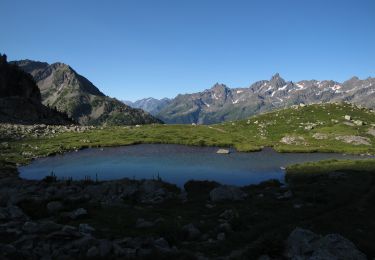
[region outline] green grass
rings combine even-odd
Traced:
[[[316,162],[310,162],[299,164],[297,164],[287,167],[286,172],[291,175],[294,174],[323,174],[329,172],[333,172],[343,170],[343,171],[348,170],[364,171],[371,172],[375,172],[375,159],[366,159],[362,160],[328,160]]]

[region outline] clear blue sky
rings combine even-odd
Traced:
[[[218,82],[224,83],[231,87],[245,87],[257,80],[268,79],[277,71],[287,80],[316,79],[331,79],[342,81],[354,75],[361,77],[375,76],[375,0],[185,0],[142,0],[104,1],[64,0],[58,1],[0,0],[0,52],[7,54],[10,60],[29,59],[51,62],[60,61],[69,64],[78,72],[89,79],[106,94],[121,99],[133,100],[144,97],[173,97],[179,93],[189,93],[203,90]]]

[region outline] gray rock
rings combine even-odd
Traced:
[[[229,221],[238,216],[237,215],[232,209],[226,209],[224,212],[219,215],[220,218],[226,220],[224,221]]]
[[[136,227],[139,228],[149,228],[154,226],[154,223],[153,222],[147,221],[142,218],[138,218],[136,222]]]
[[[371,145],[371,141],[370,139],[366,137],[358,136],[350,135],[352,136],[338,136],[334,139],[350,144],[355,145]]]
[[[323,237],[316,234],[311,231],[300,228],[297,228],[292,231],[287,240],[287,243],[285,256],[289,259],[304,260],[302,259],[311,260],[328,260],[332,259],[363,260],[367,259],[365,255],[356,248],[353,243],[340,235],[336,234],[330,234]]]
[[[293,194],[292,194],[291,190],[289,190],[285,192],[280,195],[277,196],[277,199],[282,200],[286,200],[292,198]]]
[[[229,154],[230,153],[229,149],[218,149],[216,153],[219,154]]]
[[[22,230],[26,232],[27,233],[34,233],[38,232],[39,228],[38,224],[34,222],[26,221],[28,222],[25,222],[22,228]]]
[[[70,218],[75,219],[77,219],[87,215],[88,214],[86,209],[82,208],[78,208],[78,209],[73,211],[69,214]]]
[[[105,257],[109,255],[111,253],[112,247],[112,243],[109,241],[104,239],[99,241],[99,252],[101,257]]]
[[[7,212],[7,215],[9,219],[14,220],[26,220],[29,218],[26,215],[19,207],[15,206],[12,205],[7,207],[5,212]]]
[[[100,252],[99,253],[99,249],[95,246],[91,247],[87,250],[86,256],[89,258],[91,258],[98,257]]]
[[[79,227],[78,229],[80,233],[85,234],[90,234],[94,232],[95,232],[95,228],[94,228],[88,224],[84,223],[80,224],[79,223]]]
[[[191,223],[182,227],[182,230],[186,236],[187,240],[195,240],[199,238],[201,234],[200,230]]]
[[[171,251],[169,243],[163,238],[161,238],[163,237],[159,238],[155,240],[154,241],[154,247],[159,251],[163,253],[167,253]]]
[[[216,202],[227,200],[237,201],[242,200],[247,197],[247,194],[240,189],[239,187],[226,185],[222,185],[212,190],[209,195],[211,200],[211,201]]]
[[[226,238],[226,236],[224,232],[220,232],[222,233],[218,233],[217,236],[217,240],[222,241],[224,241]]]
[[[47,208],[49,212],[49,213],[54,214],[62,210],[63,208],[63,204],[61,202],[57,201],[51,201],[53,202],[49,202],[46,207],[47,207]]]

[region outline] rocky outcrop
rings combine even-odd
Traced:
[[[300,228],[297,228],[288,236],[285,255],[288,259],[311,260],[341,259],[354,260],[367,260],[366,256],[356,248],[354,244],[350,241],[338,234],[329,234],[325,236],[321,236],[314,233],[312,231]]]
[[[32,77],[21,70],[15,65],[8,64],[5,55],[0,55],[0,122],[5,123],[23,123],[27,124],[34,123],[59,124],[71,124],[74,122],[65,114],[57,111],[46,106],[42,105],[40,92]]]

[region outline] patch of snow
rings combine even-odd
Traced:
[[[234,104],[237,104],[239,101],[239,99],[236,100],[231,102]]]
[[[304,84],[304,83],[299,84],[299,83],[294,84],[300,89],[303,89],[305,87]]]
[[[214,93],[213,96],[214,99],[218,100],[219,99],[216,95],[216,93]]]
[[[237,90],[236,93],[239,94],[243,92],[243,90]]]
[[[273,97],[276,91],[273,91],[271,95],[271,97]]]
[[[329,87],[334,91],[336,91],[342,88],[343,87],[337,84],[333,85],[335,86]]]
[[[279,88],[278,90],[285,90],[286,89],[288,85],[287,84],[285,85],[284,86]]]

